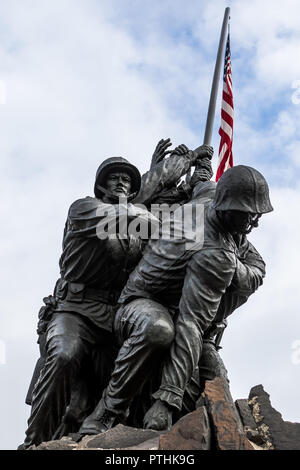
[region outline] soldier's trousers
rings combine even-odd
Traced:
[[[121,421],[128,417],[130,404],[147,380],[151,378],[161,366],[161,362],[165,351],[169,349],[174,337],[174,324],[171,316],[167,308],[154,301],[146,299],[137,299],[122,307],[118,311],[115,318],[114,327],[116,338],[120,348],[108,386],[103,397],[106,409],[110,410],[119,415]]]
[[[78,427],[100,398],[101,394],[109,379],[115,357],[114,344],[112,334],[95,326],[86,318],[76,314],[63,312],[54,314],[47,330],[47,355],[45,365],[33,390],[31,415],[28,421],[25,444],[27,446],[60,437],[58,431],[61,426],[63,418],[68,415],[68,410],[74,414],[73,418],[78,420]],[[89,382],[92,383],[95,394],[94,401],[92,391],[87,389]]]
[[[222,297],[216,316],[210,319],[206,318],[197,318],[192,308],[188,317],[182,315],[180,311],[176,322],[176,341],[171,345],[170,352],[163,368],[161,383],[159,389],[153,396],[155,399],[159,399],[166,402],[175,409],[180,410],[182,407],[184,396],[184,392],[190,377],[201,359],[203,348],[203,340],[205,336],[204,332],[207,332],[212,325],[224,319],[228,316],[237,308],[247,301],[247,296],[237,294],[233,291],[227,291]]]
[[[145,382],[158,374],[158,387],[160,383],[162,368],[166,353],[167,357],[175,335],[175,329],[174,324],[176,315],[174,311],[170,311],[161,304],[150,299],[138,298],[120,307],[116,315],[114,327],[116,336],[121,347],[117,356],[113,373],[103,396],[105,408],[124,418],[128,415],[128,410],[134,397],[142,387]],[[205,378],[213,378],[207,364],[193,363],[193,358],[201,356],[202,345],[198,337],[196,342],[191,336],[191,332],[187,323],[185,329],[182,333],[186,340],[182,342],[182,351],[175,364],[175,375],[172,370],[167,382],[175,381],[175,385],[169,385],[164,400],[179,409],[185,406],[185,401],[196,402],[201,390],[199,379],[202,370],[209,376]],[[236,308],[246,301],[246,298],[232,294],[225,294],[220,305],[215,321],[221,321]],[[213,350],[204,355],[210,358],[219,369],[226,372],[223,364],[214,346]],[[190,369],[191,360],[193,369],[187,383],[186,376],[186,371]],[[177,406],[177,395],[180,395],[180,406]],[[189,347],[192,343],[194,350]]]

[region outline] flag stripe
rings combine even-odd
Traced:
[[[222,161],[224,156],[226,151],[227,151],[228,147],[227,143],[225,142],[222,147],[223,148],[220,148],[219,159],[218,166]]]
[[[231,141],[232,143],[230,136],[225,132],[223,128],[220,128],[219,130],[219,134],[221,138],[222,143],[223,142],[226,142],[229,147],[231,146]],[[221,145],[220,146],[221,148]]]
[[[226,133],[230,140],[232,140],[232,126],[226,120],[222,118],[221,121],[221,126],[222,130]]]
[[[231,96],[227,93],[223,92],[222,98],[222,102],[224,101],[233,108],[233,101],[232,96]]]
[[[233,119],[223,108],[221,111],[221,116],[222,120],[224,120],[231,128],[232,131],[233,125]]]
[[[222,111],[226,112],[232,119],[233,121],[234,115],[234,110],[232,106],[228,103],[225,101],[223,101],[222,107]]]

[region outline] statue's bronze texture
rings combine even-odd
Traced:
[[[61,275],[56,284],[53,295],[45,298],[39,314],[38,332],[41,356],[37,362],[26,400],[32,407],[23,448],[72,433],[93,434],[103,432],[119,423],[161,430],[168,429],[181,416],[193,410],[207,380],[216,376],[227,377],[226,370],[218,352],[227,317],[248,299],[262,283],[265,275],[265,262],[247,239],[247,234],[258,225],[261,215],[272,210],[267,182],[258,170],[242,165],[227,170],[217,184],[209,180],[212,176],[211,159],[214,149],[204,145],[191,152],[184,144],[170,151],[171,139],[162,139],[155,149],[149,171],[141,177],[138,169],[123,157],[113,157],[105,160],[97,170],[94,189],[95,196],[77,200],[70,206],[63,236],[63,249],[59,264]],[[152,203],[177,204],[177,209],[169,214],[170,236],[166,237],[162,214],[160,221],[150,213]],[[130,232],[130,222],[148,222],[154,219],[157,223],[158,231],[153,239],[139,231]],[[113,219],[120,231],[103,238],[98,229]],[[179,181],[192,167],[196,168],[188,183]],[[178,237],[178,221],[185,222]],[[126,224],[121,225],[125,215]]]
[[[108,204],[113,205],[117,222],[126,211],[128,223],[137,218],[147,218],[149,214],[147,210],[142,211],[136,204],[144,204],[148,209],[152,201],[160,202],[159,197],[183,202],[191,192],[191,188],[177,188],[180,179],[198,159],[211,153],[212,149],[204,147],[192,153],[184,146],[178,146],[166,159],[167,149],[171,144],[170,139],[159,141],[152,158],[151,169],[141,177],[137,168],[122,157],[112,157],[103,162],[97,172],[95,184],[95,197],[88,197],[74,201],[69,210],[63,237],[63,249],[59,264],[61,276],[57,282],[53,295],[44,299],[46,306],[40,310],[38,330],[41,355],[34,372],[26,402],[32,405],[24,447],[60,437],[71,432],[77,432],[84,419],[94,409],[110,379],[118,349],[113,330],[113,324],[119,296],[126,283],[129,274],[141,258],[144,245],[147,241],[131,234],[100,239],[97,230],[103,218],[103,208]],[[115,420],[110,420],[110,427]],[[104,411],[102,419],[106,420]]]
[[[164,358],[158,389],[152,396],[156,401],[144,418],[144,426],[156,429],[170,428],[172,412],[183,410],[186,395],[193,397],[192,389],[199,373],[204,340],[212,340],[219,324],[225,321],[228,316],[248,299],[262,283],[265,275],[265,262],[247,239],[245,233],[253,228],[252,221],[253,213],[260,214],[272,210],[268,194],[268,186],[263,176],[251,167],[239,166],[228,170],[220,180],[215,193],[215,184],[211,182],[199,182],[190,205],[204,204],[204,215],[201,223],[204,236],[203,244],[187,250],[188,232],[181,239],[168,239],[150,240],[139,263],[131,275],[118,300],[121,305],[115,317],[114,330],[121,346],[115,362],[114,370],[100,402],[93,412],[83,423],[80,432],[93,434],[107,430],[110,425],[102,419],[104,414],[109,415],[113,423],[127,419],[135,395],[139,393],[146,381],[160,373],[159,361]],[[240,178],[246,184],[236,185],[232,191],[228,186],[228,180],[234,185]],[[198,212],[192,211],[192,218]],[[239,201],[234,200],[238,194]]]

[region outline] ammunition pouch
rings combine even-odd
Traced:
[[[82,283],[78,283],[67,281],[63,278],[59,280],[56,291],[56,298],[59,300],[63,300],[78,303],[82,303],[86,299],[93,300],[112,305],[116,304],[119,296],[119,292],[86,286],[86,285]]]
[[[58,283],[57,286],[55,294],[57,299],[60,300],[64,300],[73,302],[77,303],[81,303],[83,301],[84,295],[85,285],[81,283],[70,282],[65,280],[66,279],[61,278]]]
[[[46,353],[46,333],[48,325],[51,319],[57,304],[56,298],[50,294],[49,296],[42,299],[45,305],[40,308],[38,315],[37,333],[38,335],[38,345],[39,343],[41,357],[44,357]],[[57,286],[58,282],[56,285]]]
[[[74,302],[77,303],[81,303],[83,302],[85,286],[84,284],[78,283],[68,282],[67,286],[66,299],[68,301]]]
[[[47,326],[52,317],[52,315],[56,307],[57,302],[56,301],[55,297],[51,295],[42,299],[45,305],[41,307],[38,314],[38,318],[37,333],[38,335],[42,335],[46,332]]]

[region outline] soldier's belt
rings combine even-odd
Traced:
[[[72,282],[62,279],[56,293],[57,299],[69,301],[77,303],[81,303],[85,300],[92,300],[101,302],[109,304],[115,304],[117,301],[120,294],[115,291],[111,291],[103,289],[86,286],[85,284]]]

